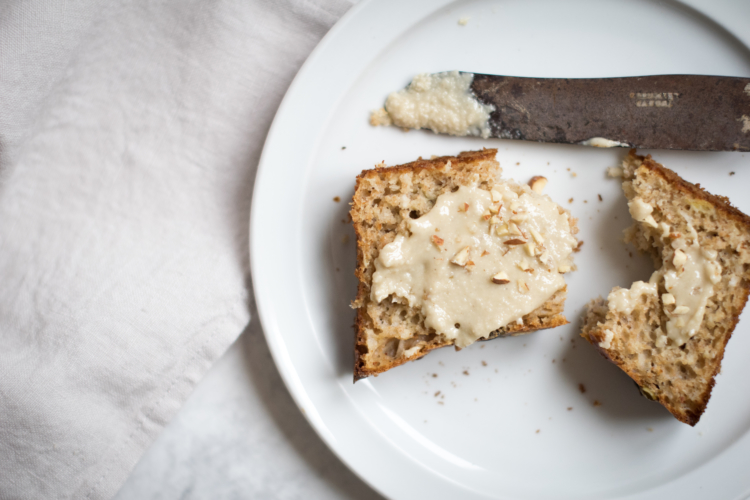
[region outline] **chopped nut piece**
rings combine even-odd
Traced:
[[[498,236],[503,236],[509,234],[509,229],[507,225],[506,224],[502,224],[496,228],[496,232]]]
[[[431,238],[432,242],[437,246],[439,247],[444,244],[444,240],[436,235],[432,235]]]
[[[462,249],[456,253],[450,262],[457,265],[461,266],[465,266],[469,259],[470,246],[467,246]]]
[[[673,261],[673,265],[678,269],[682,267],[687,261],[687,255],[682,251],[678,249],[677,251],[676,249],[674,254]]]
[[[504,241],[504,244],[509,245],[521,245],[525,243],[526,243],[525,240],[517,238],[513,238],[515,239],[511,239]]]
[[[674,315],[682,315],[687,314],[690,312],[690,308],[686,306],[677,306],[672,313]]]
[[[484,250],[481,255],[481,257],[483,257],[487,255],[489,255],[489,251],[488,253],[486,250]]]
[[[518,262],[517,261],[516,265],[520,270],[525,271],[529,269],[530,268],[528,264],[525,260],[523,260]]]
[[[529,287],[526,282],[522,280],[518,280],[517,283],[518,291],[522,293],[526,293],[530,290]]]
[[[510,205],[510,209],[514,214],[520,207],[520,202],[513,200]]]
[[[558,266],[558,272],[562,274],[569,272],[570,272],[571,268],[569,265],[562,265]]]
[[[518,235],[522,235],[522,233],[519,229],[515,223],[512,222],[508,224],[509,232],[512,234]]]
[[[532,190],[538,193],[542,193],[548,182],[546,178],[542,176],[535,176],[530,179],[529,184]]]
[[[718,251],[709,249],[703,248],[702,247],[701,252],[702,256],[710,260],[715,260],[718,255]]]
[[[492,282],[496,284],[506,284],[510,283],[510,280],[508,276],[505,272],[501,271],[494,275],[491,279]]]
[[[492,214],[498,214],[500,209],[502,206],[502,204],[498,203],[490,206],[489,209]]]
[[[544,239],[542,235],[536,230],[534,228],[530,228],[529,230],[531,234],[535,241],[539,244],[543,244],[545,240]]]
[[[661,297],[662,299],[662,303],[665,305],[675,304],[676,301],[674,296],[672,294],[668,293],[664,293]]]
[[[536,248],[533,242],[530,241],[526,243],[525,247],[526,253],[530,256],[534,256],[535,254]]]
[[[706,270],[709,274],[709,280],[714,284],[718,284],[721,280],[721,271],[722,273],[721,266],[716,262],[710,261],[705,263]]]
[[[502,196],[498,190],[492,189],[490,192],[492,201],[496,203],[502,201]]]
[[[490,224],[498,224],[502,221],[498,217],[493,215],[489,220]]]
[[[512,216],[510,220],[517,223],[522,222],[528,220],[529,216],[527,213],[519,213],[513,216]]]
[[[544,264],[549,266],[552,258],[551,257],[547,251],[545,249],[539,256],[539,260]]]

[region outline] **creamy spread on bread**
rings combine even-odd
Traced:
[[[409,306],[422,309],[426,326],[454,341],[457,347],[462,348],[537,309],[566,284],[561,273],[570,271],[572,266],[569,256],[578,243],[572,234],[568,216],[547,196],[534,192],[528,187],[505,182],[495,185],[490,191],[463,186],[454,192],[442,194],[428,213],[408,221],[409,236],[400,235],[384,247],[375,261],[376,270],[372,279],[371,298],[377,302],[388,299],[409,301]]]
[[[721,279],[721,266],[716,260],[717,252],[699,248],[697,239],[689,246],[684,238],[678,238],[673,241],[671,245],[674,250],[672,256],[658,273],[663,273],[665,289],[674,299],[667,297],[668,304],[664,304],[664,295],[662,299],[664,311],[668,318],[666,326],[668,337],[679,346],[685,344],[692,336],[696,334],[703,320],[708,299],[714,294],[714,287]]]
[[[459,136],[473,135],[486,138],[490,136],[489,116],[495,107],[479,102],[470,88],[474,74],[452,71],[442,73],[417,75],[406,89],[391,93],[387,98],[385,110],[376,110],[371,117],[371,125],[394,125],[404,128],[429,129],[436,133],[442,133]]]
[[[657,287],[656,283],[646,283],[642,281],[637,281],[632,285],[630,289],[620,288],[611,291],[607,298],[610,309],[625,314],[631,314],[640,301],[640,298],[645,295],[657,295]]]
[[[660,298],[663,311],[667,318],[665,335],[656,339],[657,347],[663,347],[669,338],[677,346],[683,346],[691,337],[697,333],[703,320],[708,299],[714,294],[714,285],[720,282],[722,270],[716,251],[700,248],[697,233],[688,219],[688,226],[690,242],[686,236],[675,237],[662,252],[664,261],[662,267],[653,273],[648,283],[637,282],[629,289],[618,289],[611,292],[608,297],[608,306],[610,310],[630,315],[643,295],[657,295],[657,285],[663,282],[666,293],[661,294]],[[651,214],[654,208],[635,197],[629,204],[631,214],[634,218],[655,228],[659,227],[663,240],[672,237],[671,228],[662,222],[658,227]]]

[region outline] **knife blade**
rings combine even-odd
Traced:
[[[453,72],[418,75],[408,87],[389,96],[385,108],[371,115],[371,124],[393,124],[407,128],[428,128],[438,133],[465,135],[606,147],[618,146],[643,148],[718,151],[750,151],[750,78],[697,75],[662,75],[614,78],[574,79],[535,78]]]
[[[470,88],[480,102],[495,108],[490,115],[491,135],[495,137],[560,143],[647,148],[715,151],[750,151],[750,78],[695,75],[663,75],[615,78],[576,79],[525,78],[482,74],[475,74]]]

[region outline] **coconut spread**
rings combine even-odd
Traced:
[[[373,300],[406,300],[411,307],[422,309],[426,326],[454,341],[457,347],[462,348],[512,322],[522,321],[522,317],[538,308],[565,285],[562,273],[570,271],[572,264],[569,257],[576,244],[567,215],[548,197],[535,192],[526,186],[501,182],[489,191],[478,188],[460,187],[457,191],[439,196],[433,208],[420,218],[408,221],[409,236],[400,235],[382,249],[376,260],[371,292]]]
[[[474,135],[486,138],[490,136],[489,116],[495,107],[479,102],[470,88],[474,74],[453,71],[434,74],[421,74],[416,76],[407,88],[390,94],[387,99],[385,107],[372,113],[371,120],[372,125],[395,125],[400,127],[417,129],[422,128],[431,130],[436,133],[441,133],[459,136]]]
[[[699,247],[698,236],[687,215],[683,214],[686,219],[690,234],[686,237],[681,236],[672,240],[662,252],[664,261],[662,267],[653,273],[648,284],[638,281],[629,289],[616,289],[608,295],[608,309],[630,315],[643,295],[657,295],[657,287],[661,282],[666,292],[660,295],[662,309],[667,317],[666,328],[666,335],[656,339],[657,347],[663,347],[669,338],[676,346],[682,346],[698,331],[703,320],[708,299],[714,294],[714,287],[721,279],[721,266],[717,260],[717,252]],[[660,229],[662,239],[666,240],[672,233],[670,227],[662,222],[658,227],[652,215],[653,208],[639,198],[634,198],[629,204],[631,215],[637,220],[652,227]]]

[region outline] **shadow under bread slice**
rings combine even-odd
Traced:
[[[357,239],[357,260],[358,294],[351,307],[357,308],[354,376],[355,381],[422,357],[432,349],[452,345],[459,349],[477,340],[525,333],[568,323],[562,313],[567,291],[562,275],[574,268],[570,256],[577,244],[575,219],[546,196],[526,186],[503,180],[494,148],[388,167],[384,166],[364,171],[358,176],[351,212]]]
[[[750,270],[750,218],[731,205],[727,198],[713,195],[681,178],[675,173],[647,157],[638,156],[633,149],[624,161],[621,169],[623,188],[635,224],[626,231],[625,239],[640,251],[652,256],[656,270],[647,282],[636,282],[629,290],[615,287],[606,299],[599,298],[589,304],[581,334],[608,359],[625,371],[638,385],[643,395],[662,404],[679,420],[694,426],[705,410],[728,342],[748,297]]]

